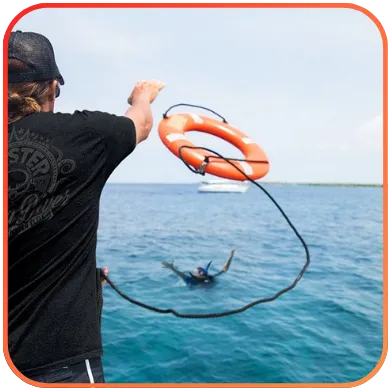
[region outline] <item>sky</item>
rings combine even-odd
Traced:
[[[203,177],[192,173],[161,142],[157,129],[163,113],[171,105],[182,102],[206,106],[225,116],[229,123],[254,139],[264,150],[270,161],[270,172],[261,180],[269,182],[362,183],[382,183],[382,91],[382,38],[375,24],[363,13],[350,9],[61,9],[41,9],[24,16],[13,29],[38,32],[47,36],[53,44],[59,68],[66,82],[54,110],[64,112],[86,109],[103,111],[120,115],[127,110],[127,98],[136,82],[145,79],[160,79],[167,85],[153,105],[154,127],[150,136],[111,175],[109,182],[167,183],[188,183],[215,178],[209,175]],[[211,148],[226,156],[238,158],[242,154],[228,143],[206,134],[191,133],[187,136],[197,145]],[[188,108],[178,108],[174,112],[208,113]]]

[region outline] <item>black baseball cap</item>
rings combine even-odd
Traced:
[[[29,66],[30,71],[22,73],[17,72],[8,72],[8,83],[14,83],[31,82],[52,80],[56,79],[62,85],[64,85],[64,80],[58,69],[56,62],[53,48],[49,40],[44,36],[40,34],[32,32],[23,32],[19,30],[11,33],[8,43],[8,58],[16,59],[21,61],[25,64]]]

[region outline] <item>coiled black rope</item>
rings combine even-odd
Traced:
[[[108,277],[101,273],[101,275],[114,290],[122,297],[131,303],[152,311],[163,314],[172,314],[180,318],[189,318],[193,319],[210,318],[217,318],[241,313],[257,305],[274,301],[282,295],[296,287],[296,286],[306,271],[310,263],[310,255],[308,247],[305,241],[296,228],[292,223],[281,207],[268,191],[258,183],[252,179],[231,160],[238,161],[238,159],[227,158],[216,152],[207,148],[190,146],[182,146],[179,151],[180,158],[183,162],[192,172],[203,175],[205,174],[206,166],[211,163],[210,158],[215,158],[223,160],[232,166],[237,170],[249,181],[264,192],[275,205],[283,216],[288,224],[302,244],[304,248],[306,256],[306,261],[303,267],[291,285],[281,290],[272,296],[267,298],[263,298],[252,302],[241,308],[221,312],[202,314],[183,314],[178,312],[173,309],[162,309],[145,304],[130,297],[121,291]],[[203,169],[195,169],[186,162],[182,154],[184,148],[203,150],[213,154],[204,157]],[[204,107],[186,104],[177,104],[167,110],[163,117],[167,118],[168,111],[177,106],[181,105],[192,106],[202,108]],[[226,120],[216,113],[207,108],[203,108],[217,114],[226,124]],[[252,162],[263,163],[263,161],[250,161]]]

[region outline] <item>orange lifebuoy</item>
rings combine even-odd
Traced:
[[[181,147],[196,147],[185,134],[190,131],[196,131],[210,134],[223,139],[238,148],[245,155],[245,160],[237,161],[231,160],[233,164],[240,169],[254,181],[265,176],[269,170],[269,161],[265,153],[260,146],[256,144],[253,140],[242,132],[228,124],[212,118],[190,113],[180,113],[174,114],[161,120],[158,129],[159,135],[163,143],[172,153],[178,157],[182,156],[185,162],[196,169],[202,168],[204,172],[223,178],[241,181],[248,180],[245,176],[235,168],[224,160],[218,158],[212,159],[212,154],[202,149],[191,149],[187,148],[181,149]],[[206,157],[210,157],[210,163],[204,165],[204,161]]]

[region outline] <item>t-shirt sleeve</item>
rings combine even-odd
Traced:
[[[93,128],[100,136],[104,142],[106,163],[105,164],[105,172],[108,177],[120,163],[129,155],[133,152],[136,146],[136,129],[133,120],[124,116],[119,116],[107,113],[84,111],[81,113],[87,118],[87,125]]]

